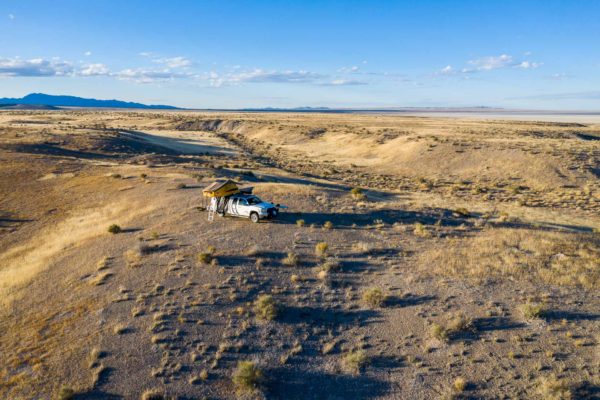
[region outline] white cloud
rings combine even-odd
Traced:
[[[84,65],[82,69],[78,72],[79,75],[84,76],[105,76],[110,75],[110,71],[106,65],[99,63],[95,63],[97,64],[90,64]]]
[[[18,57],[13,58],[0,58],[0,76],[7,77],[40,77],[63,76],[71,75],[73,73],[74,69],[71,63],[57,59],[48,60],[40,58],[25,60]]]
[[[528,69],[535,69],[541,66],[541,63],[532,62],[528,61],[522,61],[518,66],[519,68]]]
[[[170,81],[176,79],[193,77],[193,74],[174,72],[168,69],[158,70],[139,68],[132,69],[130,68],[121,71],[114,75],[121,80],[125,80],[143,84]]]
[[[478,59],[474,60],[470,60],[468,63],[475,66],[477,70],[486,70],[486,71],[495,69],[504,68],[511,66],[514,66],[514,60],[512,56],[507,54],[503,54],[499,56],[495,56],[485,57]]]
[[[250,71],[245,71],[220,75],[214,72],[209,73],[208,79],[212,86],[218,87],[224,85],[230,84],[232,85],[244,83],[313,83],[324,76],[319,74],[303,70],[297,71],[285,70],[287,71],[268,71],[261,69],[255,69]]]
[[[447,65],[447,66],[441,69],[440,72],[442,74],[451,74],[455,72],[452,66],[451,65]]]
[[[338,72],[343,73],[352,73],[360,71],[358,66],[352,66],[350,67],[343,67],[339,69],[338,68]]]
[[[91,56],[92,54],[92,52],[91,51],[87,51],[83,54],[86,56]]]
[[[367,85],[367,83],[365,82],[355,80],[335,79],[331,81],[326,83],[321,84],[324,86],[356,86]]]
[[[433,75],[458,75],[459,73],[464,75],[473,73],[504,69],[535,69],[540,67],[542,63],[527,60],[517,59],[511,55],[505,54],[500,54],[502,55],[485,57],[468,61],[469,67],[465,67],[459,70],[454,69],[451,65],[448,65]]]
[[[192,65],[192,62],[188,59],[184,57],[180,56],[176,57],[166,58],[157,58],[153,60],[153,62],[166,65],[167,67],[172,68],[179,68],[188,67]]]

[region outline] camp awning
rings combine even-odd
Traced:
[[[239,191],[237,184],[231,180],[217,180],[202,190],[205,197],[220,197],[229,196],[238,193]]]

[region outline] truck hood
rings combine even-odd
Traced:
[[[268,209],[273,207],[277,207],[273,204],[268,202],[264,202],[263,200],[263,202],[253,205],[253,207],[256,207],[262,209]]]

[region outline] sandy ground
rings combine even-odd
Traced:
[[[13,399],[55,399],[62,388],[70,388],[82,399],[114,398],[137,399],[150,389],[180,399],[212,398],[335,399],[528,398],[597,398],[600,392],[599,299],[600,265],[596,126],[571,126],[374,116],[88,112],[16,112],[0,114],[0,253],[1,328],[0,347],[0,396]],[[252,186],[261,198],[289,206],[278,219],[255,224],[243,219],[219,218],[210,223],[202,209],[201,189],[216,178],[230,178]],[[253,391],[232,385],[238,361],[253,361],[263,374]],[[279,307],[274,320],[262,320],[254,304],[261,295],[270,295]],[[499,158],[498,171],[487,172],[479,151]],[[106,231],[111,224],[118,224],[123,232],[114,235]],[[458,168],[450,169],[440,157],[451,159]],[[328,244],[323,254],[317,252],[318,243]]]

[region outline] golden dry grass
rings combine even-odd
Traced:
[[[600,283],[600,239],[592,234],[580,234],[553,232],[529,229],[505,228],[491,228],[473,237],[451,241],[443,248],[435,248],[424,252],[420,258],[420,266],[431,273],[454,277],[471,278],[482,281],[490,279],[505,278],[517,280],[525,279],[529,281],[555,285],[580,286],[590,289],[597,288]]]
[[[155,208],[157,204],[135,205],[124,203],[114,203],[99,209],[87,210],[71,217],[57,225],[45,229],[27,242],[14,247],[0,255],[0,301],[3,306],[7,306],[18,296],[23,295],[14,290],[25,285],[46,268],[55,260],[60,257],[61,251],[65,248],[84,245],[85,241],[99,235],[106,234],[106,227],[115,220],[130,221],[137,216],[148,212]]]

